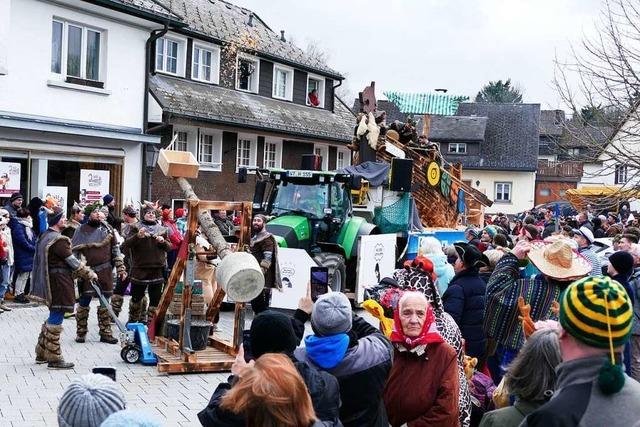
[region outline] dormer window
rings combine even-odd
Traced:
[[[454,154],[466,154],[467,152],[467,144],[465,143],[450,143],[449,145],[448,152]]]
[[[176,75],[184,76],[186,45],[186,40],[172,37],[164,37],[156,40],[156,56],[155,71]]]
[[[324,108],[325,79],[320,76],[309,74],[307,78],[307,99],[306,101],[307,105],[320,108]]]
[[[259,76],[259,61],[257,58],[246,55],[239,55],[237,61],[236,85],[236,89],[256,93],[258,92]]]
[[[273,75],[273,91],[272,96],[275,98],[290,101],[292,101],[293,93],[293,83],[294,69],[278,64],[274,64]]]
[[[220,49],[216,46],[199,43],[194,43],[193,48],[192,75],[192,79],[205,82],[219,84],[219,69]]]

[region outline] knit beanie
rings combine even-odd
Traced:
[[[284,314],[269,310],[256,316],[251,324],[250,335],[251,351],[255,359],[266,353],[282,353],[289,354],[293,353],[299,342],[295,335],[290,318]]]
[[[107,195],[103,196],[103,203],[104,205],[108,205],[110,203],[114,200],[114,197],[110,194],[105,194]]]
[[[492,239],[496,236],[498,232],[496,227],[491,225],[489,225],[484,228],[484,231],[486,231]]]
[[[162,218],[166,220],[169,219],[171,212],[171,210],[169,209],[166,209],[162,210]]]
[[[60,427],[73,427],[77,426],[90,427],[99,427],[105,419],[115,412],[125,409],[125,398],[116,382],[103,375],[89,374],[74,380],[65,390],[60,400],[58,408],[58,423]]]
[[[162,423],[155,417],[145,412],[141,412],[137,410],[126,409],[114,413],[108,416],[108,417],[101,425],[101,427],[162,427]]]
[[[625,382],[625,377],[621,366],[616,363],[614,349],[623,346],[628,340],[632,330],[633,316],[633,308],[629,297],[622,285],[608,277],[602,276],[592,276],[584,278],[572,283],[560,296],[560,311],[559,320],[564,330],[576,339],[587,345],[592,347],[609,349],[609,357],[600,369],[597,382],[600,389],[604,394],[609,395],[616,393],[621,390]]]
[[[59,223],[64,213],[61,207],[56,206],[52,208],[52,212],[47,215],[47,223],[49,227],[54,226]]]
[[[175,218],[179,218],[183,217],[184,213],[184,209],[183,208],[179,208],[175,210]]]
[[[23,195],[19,192],[15,192],[13,193],[12,193],[10,198],[10,202],[13,202],[19,199],[24,199]]]
[[[472,227],[468,227],[465,229],[465,233],[467,233],[470,235],[475,239],[479,238],[479,232],[476,228]]]
[[[346,295],[340,292],[330,292],[319,297],[312,309],[311,322],[314,332],[320,336],[329,336],[347,332],[351,330],[352,324],[352,312],[351,305]]]
[[[625,251],[617,251],[610,255],[609,262],[618,273],[619,274],[629,277],[633,273],[634,261],[633,256],[629,253]]]

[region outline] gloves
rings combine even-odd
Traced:
[[[98,277],[96,273],[87,266],[83,264],[77,269],[73,271],[73,274],[74,278],[78,278],[85,281],[93,281],[97,280]]]

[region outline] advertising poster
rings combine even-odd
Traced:
[[[20,190],[21,167],[20,163],[0,162],[0,197],[10,197],[13,192],[19,192]]]
[[[272,289],[272,296],[271,307],[285,309],[295,310],[298,306],[300,298],[304,297],[306,293],[308,283],[310,279],[310,269],[317,265],[304,249],[278,248],[277,260],[280,271],[282,286],[282,293],[276,289]]]
[[[68,188],[63,186],[45,186],[42,190],[41,198],[46,203],[50,198],[54,203],[55,205],[60,206],[65,213],[67,210],[67,206]]]
[[[109,194],[109,186],[110,172],[103,170],[96,170],[80,169],[80,188],[79,203],[84,205],[91,204],[97,201],[100,201],[104,195]]]
[[[396,246],[396,234],[381,234],[375,235],[361,236],[358,252],[357,278],[356,287],[356,302],[359,304],[364,301],[364,289],[378,284],[382,278],[391,276],[395,268]]]

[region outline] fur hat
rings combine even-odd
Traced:
[[[89,427],[99,427],[105,419],[114,413],[125,409],[126,405],[124,396],[118,385],[107,376],[95,374],[88,374],[74,380],[65,390],[60,400],[57,413],[59,426],[66,427],[84,426]]]

